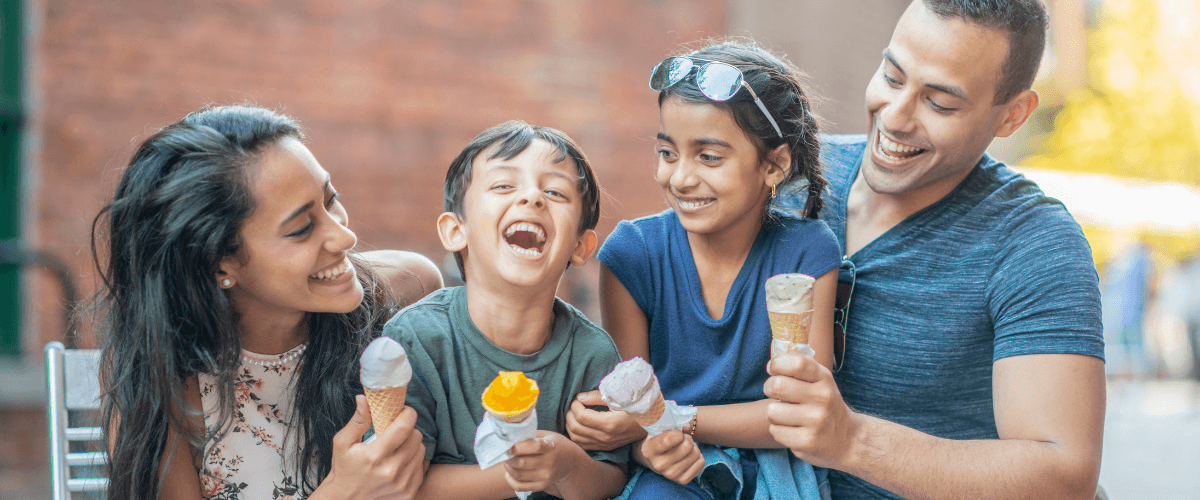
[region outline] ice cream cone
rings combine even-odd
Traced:
[[[481,401],[484,409],[501,421],[512,423],[521,422],[531,414],[536,406],[539,390],[537,383],[520,372],[500,372],[497,376],[481,395]]]
[[[393,387],[377,390],[364,387],[364,392],[367,399],[373,425],[377,433],[383,432],[395,419],[404,408],[407,389],[407,385],[403,386]]]
[[[768,316],[773,338],[779,340],[791,342],[799,344],[809,344],[809,332],[813,311],[794,313],[768,312]]]
[[[652,405],[645,413],[637,413],[629,412],[629,414],[640,426],[645,427],[653,424],[661,418],[665,409],[665,400],[659,392],[656,400]]]

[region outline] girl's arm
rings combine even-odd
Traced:
[[[782,447],[769,433],[766,412],[768,402],[765,398],[759,401],[726,405],[698,407],[696,434],[692,437],[698,442],[727,446],[751,448],[778,448]],[[606,267],[601,267],[601,303],[604,326],[613,338],[623,358],[638,356],[648,357],[648,325],[645,315],[619,280]],[[567,427],[570,437],[586,449],[612,449],[639,439],[645,434],[630,417],[620,412],[599,412],[586,409],[584,405],[604,404],[596,391],[583,394],[573,405],[567,419]],[[833,310],[837,279],[837,270],[832,270],[817,279],[814,285],[814,315],[810,331],[810,344],[817,353],[816,360],[826,367],[832,366],[833,330]]]
[[[698,442],[730,447],[751,448],[783,448],[769,433],[769,423],[766,417],[766,409],[772,400],[763,400],[737,404],[706,406],[698,408],[696,431],[693,438]],[[833,355],[833,311],[837,280],[837,270],[835,269],[818,278],[814,285],[814,310],[809,339],[810,345],[816,352],[815,359],[827,368],[832,367]]]

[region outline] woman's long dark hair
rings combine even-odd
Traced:
[[[256,208],[249,184],[254,169],[265,150],[287,137],[303,140],[302,130],[291,118],[265,109],[248,106],[220,106],[195,111],[142,142],[119,181],[112,200],[93,221],[91,248],[103,285],[91,303],[102,345],[103,420],[110,448],[108,499],[158,499],[165,473],[161,460],[183,450],[178,439],[168,443],[168,429],[175,429],[203,454],[206,445],[222,439],[235,405],[234,377],[241,361],[237,316],[228,294],[217,286],[218,263],[230,255],[242,258],[239,231]],[[361,393],[357,357],[394,310],[394,301],[368,268],[352,258],[365,291],[364,302],[348,314],[307,313],[308,348],[304,352],[296,384],[291,436],[296,444],[290,451],[305,493],[311,492],[331,470],[332,438],[350,419],[355,410],[354,394]],[[187,405],[182,382],[200,371],[214,376],[219,399],[218,426],[202,434],[187,434],[184,420],[203,411]]]
[[[786,60],[775,56],[752,42],[725,41],[711,44],[686,55],[706,60],[724,62],[740,69],[745,80],[772,114],[782,133],[781,138],[747,92],[739,91],[728,101],[714,102],[701,93],[692,77],[660,91],[659,106],[669,97],[677,97],[685,102],[710,104],[729,110],[741,129],[756,147],[760,160],[766,160],[769,153],[779,146],[786,143],[791,156],[791,167],[786,178],[779,184],[780,188],[794,181],[807,182],[808,198],[801,217],[817,218],[823,206],[821,194],[828,184],[822,173],[817,119],[810,109],[810,98],[803,89],[803,73]]]

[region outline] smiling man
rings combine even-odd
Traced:
[[[1047,19],[1044,7],[1035,0],[915,0],[904,13],[866,91],[867,135],[826,137],[824,159],[830,186],[823,215],[838,237],[847,258],[840,278],[839,303],[847,312],[838,322],[847,328],[836,374],[808,358],[789,354],[773,360],[764,393],[778,400],[768,412],[773,436],[802,459],[829,468],[834,498],[1093,498],[1099,474],[1105,394],[1098,281],[1088,245],[1077,223],[1057,201],[1048,198],[1033,184],[984,153],[994,138],[1013,134],[1038,106],[1038,95],[1030,88],[1043,52]],[[805,189],[793,189],[777,203],[786,208],[803,207]]]

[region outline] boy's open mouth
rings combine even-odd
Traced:
[[[504,237],[512,250],[518,254],[533,257],[537,257],[541,255],[546,241],[545,231],[541,226],[532,223],[519,221],[512,224],[504,231]]]

